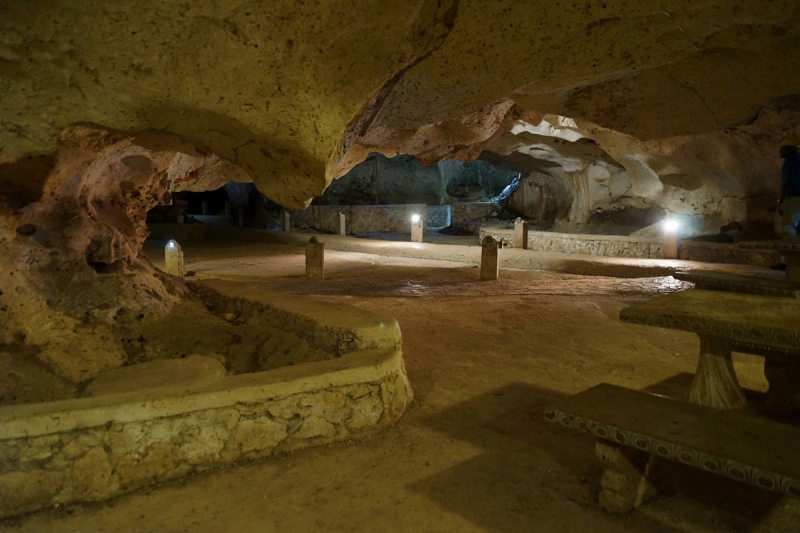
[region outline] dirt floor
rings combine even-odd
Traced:
[[[658,498],[624,517],[608,514],[596,504],[601,471],[592,438],[545,421],[543,411],[551,401],[603,382],[686,397],[700,344],[692,334],[624,324],[616,317],[624,306],[687,287],[670,277],[617,279],[537,271],[502,270],[500,281],[478,283],[478,268],[456,263],[332,251],[326,255],[326,281],[309,283],[304,280],[302,250],[295,246],[205,243],[183,247],[193,277],[227,294],[271,302],[285,299],[342,303],[396,317],[403,331],[405,361],[417,401],[399,423],[360,441],[307,450],[199,474],[97,504],[69,506],[37,513],[3,523],[3,531],[24,532],[407,532],[800,532],[800,502],[676,465],[674,479],[664,480],[664,491]],[[735,368],[755,412],[767,387],[760,358],[735,354]],[[147,249],[157,265],[162,251],[153,245]]]

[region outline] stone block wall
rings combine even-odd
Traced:
[[[443,205],[439,206],[426,206],[426,218],[427,226],[433,228],[442,228],[450,226],[451,222],[451,206],[447,205]]]
[[[458,224],[465,221],[477,220],[491,215],[498,208],[494,203],[472,202],[466,202],[464,203],[453,203],[451,206],[451,224]]]
[[[347,439],[393,421],[401,416],[411,399],[411,390],[404,372],[399,368],[394,372],[373,381],[297,393],[165,416],[148,417],[128,422],[111,420],[101,425],[28,437],[22,436],[0,440],[0,516],[7,516],[61,503],[103,500],[148,484],[176,478],[213,467],[281,452]]]
[[[529,231],[528,250],[613,257],[656,259],[663,259],[663,242],[659,239],[649,239],[606,235],[568,234]],[[681,249],[681,260],[717,263],[767,265],[780,261],[780,255],[761,251],[743,249],[733,244],[728,244],[688,241],[683,241]],[[514,230],[482,225],[480,230],[480,239],[489,234],[499,240],[504,239],[512,246],[514,241]]]
[[[201,240],[206,239],[207,225],[200,223],[189,223],[185,224],[171,223],[151,223],[146,226],[150,232],[149,239],[154,240],[162,240],[166,241],[173,239],[179,242]]]
[[[347,218],[347,233],[356,235],[383,232],[395,232],[399,233],[410,232],[412,214],[419,214],[425,218],[426,206],[422,204],[401,204],[395,205],[312,206],[303,210],[292,212],[293,224],[299,227],[312,228],[319,231],[334,233],[338,232],[338,213],[344,213]]]

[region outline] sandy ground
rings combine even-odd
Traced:
[[[268,301],[287,299],[343,303],[396,317],[404,334],[404,355],[417,402],[399,423],[360,441],[312,449],[204,473],[93,505],[78,505],[37,513],[3,523],[3,530],[18,532],[407,532],[800,532],[800,502],[677,466],[659,498],[623,517],[607,514],[596,502],[601,472],[591,437],[559,427],[543,419],[544,408],[554,400],[604,382],[685,397],[697,359],[699,341],[688,333],[622,324],[617,318],[620,308],[685,286],[670,277],[617,279],[538,271],[502,270],[500,281],[478,283],[478,269],[465,264],[330,251],[326,256],[326,281],[307,283],[303,276],[303,251],[295,246],[209,242],[185,247],[188,266],[197,279],[228,294]],[[735,367],[755,412],[766,388],[761,358],[735,354]],[[157,265],[160,246],[147,247]]]

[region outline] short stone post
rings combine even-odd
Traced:
[[[663,259],[680,259],[681,241],[677,233],[669,232],[664,234],[663,251]]]
[[[201,206],[201,211],[202,215],[208,215],[208,202],[206,201],[202,201]]]
[[[601,491],[599,495],[599,504],[610,512],[625,513],[640,505],[654,496],[657,492],[648,479],[652,463],[652,457],[648,453],[608,441],[598,440],[596,447],[596,454],[606,468],[601,480]]]
[[[338,235],[343,236],[347,235],[346,234],[346,218],[345,214],[342,213],[338,213],[339,220]]]
[[[284,210],[283,213],[283,224],[282,229],[286,232],[290,232],[291,230],[291,219],[290,215],[288,211]]]
[[[486,235],[482,242],[481,266],[480,275],[480,281],[498,280],[499,276],[499,242],[489,235]]]
[[[411,242],[423,243],[423,224],[421,216],[418,214],[413,214],[411,218]]]
[[[305,245],[306,265],[306,279],[311,280],[324,279],[324,243],[319,242],[315,236],[312,236],[308,243]]]
[[[515,222],[514,229],[515,231],[514,248],[528,249],[528,237],[529,227],[528,222],[524,221],[520,218],[517,218]]]
[[[170,274],[182,277],[185,275],[184,258],[182,250],[179,244],[174,240],[169,240],[165,247],[165,269],[168,274]]]

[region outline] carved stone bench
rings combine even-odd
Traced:
[[[624,513],[639,505],[656,493],[650,476],[654,458],[663,458],[789,496],[800,497],[800,428],[731,411],[725,411],[608,384],[602,384],[567,398],[547,409],[546,418],[567,427],[590,433],[598,438],[597,455],[606,468],[601,481],[600,504],[609,511]]]

